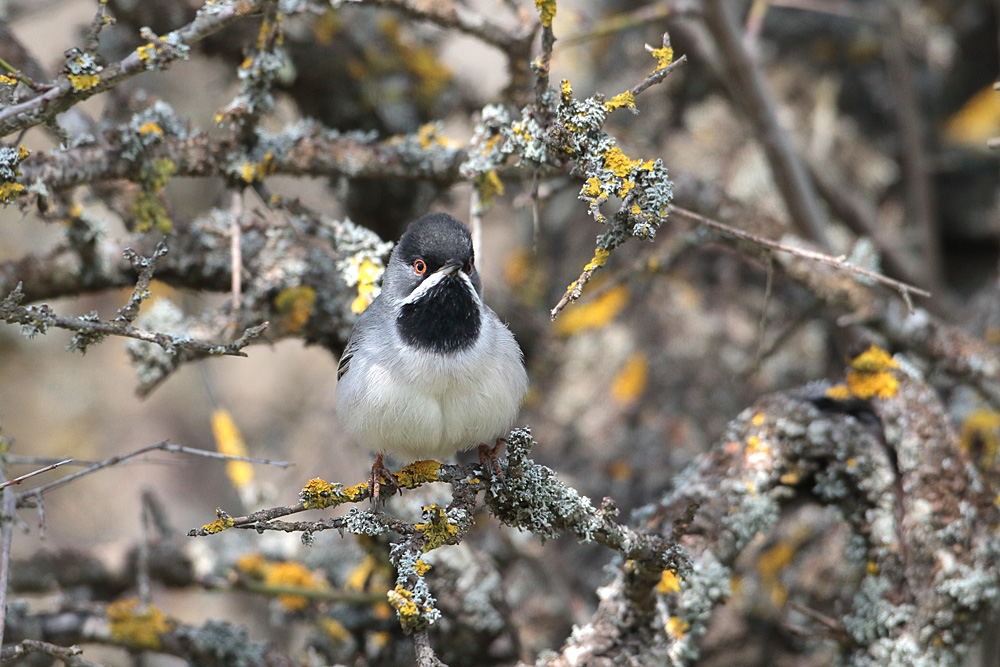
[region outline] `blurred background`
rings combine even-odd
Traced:
[[[518,424],[529,424],[539,444],[533,456],[593,499],[611,496],[625,512],[653,501],[671,487],[671,478],[721,437],[727,421],[762,394],[838,375],[853,350],[838,321],[805,288],[730,248],[708,243],[660,260],[689,224],[670,219],[652,244],[626,243],[554,324],[548,312],[591,257],[598,229],[577,197],[581,182],[566,175],[542,178],[538,229],[533,224],[530,175],[511,172],[483,221],[482,271],[488,303],[510,324],[526,353],[532,387]],[[935,292],[929,307],[996,343],[1000,338],[998,154],[986,146],[1000,131],[998,4],[986,2],[778,0],[748,3],[746,42],[766,74],[766,83],[805,162],[877,220],[883,271]],[[144,399],[120,340],[111,338],[81,355],[64,350],[71,334],[57,330],[29,340],[14,326],[0,324],[0,427],[17,455],[99,460],[163,440],[213,450],[212,410],[229,410],[251,455],[294,462],[288,470],[256,465],[251,492],[237,493],[221,463],[177,455],[155,454],[99,472],[46,496],[44,541],[36,529],[15,539],[15,557],[71,547],[123,564],[141,529],[141,493],[151,489],[179,533],[211,521],[218,506],[234,514],[293,501],[312,476],[352,484],[365,480],[372,458],[344,435],[334,413],[337,352],[292,339],[250,346],[247,358],[219,358],[186,365]],[[617,111],[606,126],[629,157],[662,158],[677,186],[678,203],[736,223],[745,218],[784,234],[785,208],[751,123],[727,94],[718,55],[682,3],[563,0],[554,23],[553,84],[567,78],[579,99],[599,91],[609,97],[639,83],[656,65],[643,45],[660,46],[665,30],[688,63],[636,99],[639,114]],[[289,61],[265,127],[279,128],[309,116],[339,130],[374,130],[384,137],[416,132],[427,122],[440,121],[440,135],[467,146],[481,106],[501,99],[509,78],[503,54],[477,40],[387,11],[345,3],[344,7],[288,20],[285,48]],[[553,648],[592,611],[608,553],[562,540],[544,545],[483,520],[474,540],[509,578],[520,634],[494,650],[501,657]],[[247,20],[204,40],[188,62],[137,77],[82,104],[60,121],[70,135],[122,119],[160,99],[193,126],[212,134],[214,116],[239,92],[236,71],[260,24]],[[266,179],[262,193],[297,199],[330,219],[350,218],[392,241],[424,211],[443,210],[468,221],[472,188],[465,183],[446,188],[420,182],[338,181],[277,176]],[[6,1],[0,4],[3,28],[29,49],[44,81],[62,68],[64,51],[79,44],[96,8],[87,0]],[[738,663],[725,651],[727,626],[721,625],[706,664],[827,664],[831,653],[767,643],[787,613],[785,584],[767,578],[742,601],[763,629]],[[117,61],[138,45],[141,25],[162,34],[190,20],[200,3],[109,1],[116,23],[102,33],[101,55]],[[218,615],[247,623],[256,639],[275,636],[273,606],[259,597],[161,592],[158,604],[191,624]],[[62,239],[62,226],[11,206],[0,210],[0,263],[47,251]],[[164,191],[169,216],[190,220],[229,200],[222,179],[176,177]],[[904,176],[905,140],[900,113],[916,116],[929,206],[915,219]],[[59,298],[49,304],[60,314],[113,316],[131,290]],[[231,561],[244,549],[301,558],[297,537],[227,535]],[[186,292],[154,280],[152,294],[194,314],[224,301],[228,295]],[[123,221],[83,187],[72,200],[104,225],[110,239],[128,235]],[[867,258],[858,234],[831,206],[831,252]],[[803,545],[837,521],[814,507],[791,523],[809,527],[794,540]],[[898,39],[912,97],[903,99],[891,69],[890,38]],[[477,0],[470,8],[506,25],[518,23],[507,6]],[[323,533],[317,547],[358,556],[351,539]],[[35,127],[20,142],[37,152],[53,149],[52,137]],[[803,568],[821,585],[823,562]],[[757,573],[764,544],[744,565]],[[974,405],[956,408],[956,427]],[[0,55],[13,64],[17,55],[1,46]],[[301,635],[278,640],[295,646]]]

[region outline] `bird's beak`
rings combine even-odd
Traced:
[[[444,264],[437,272],[444,275],[453,275],[459,271],[462,268],[463,264],[455,260],[450,260]]]

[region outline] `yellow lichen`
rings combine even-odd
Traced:
[[[331,8],[326,10],[323,14],[317,17],[313,26],[313,32],[317,43],[321,45],[329,45],[333,43],[334,36],[341,32],[343,28],[336,11]]]
[[[561,80],[560,89],[561,96],[564,102],[569,102],[572,98],[572,89],[571,85],[569,81],[565,79]]]
[[[17,80],[13,78],[6,75],[0,75],[0,83],[13,86],[17,84]]]
[[[684,620],[677,616],[670,616],[667,622],[665,628],[668,633],[676,639],[682,639],[689,629],[690,626],[688,621]]]
[[[481,204],[486,210],[492,206],[494,195],[504,195],[504,185],[496,171],[492,169],[484,173],[480,174],[475,177],[474,181]]]
[[[427,123],[420,127],[417,133],[417,141],[422,148],[427,149],[435,145],[442,146],[448,148],[454,148],[458,146],[458,142],[454,140],[439,134],[439,126],[435,123]]]
[[[437,481],[439,479],[438,474],[441,464],[432,460],[421,460],[410,464],[399,471],[395,476],[398,482],[403,488],[412,489],[424,483]]]
[[[651,50],[651,55],[657,59],[658,63],[654,71],[659,71],[664,69],[670,65],[673,61],[674,53],[672,47],[667,46],[666,46]]]
[[[279,317],[277,324],[282,331],[290,333],[300,333],[311,316],[316,297],[315,289],[304,285],[299,285],[283,289],[274,299],[274,305]]]
[[[585,196],[596,198],[606,198],[606,193],[601,188],[601,181],[595,177],[590,177],[586,182],[581,191]]]
[[[232,527],[235,523],[232,517],[225,516],[227,517],[222,517],[211,523],[202,526],[202,530],[208,534],[215,534]]]
[[[888,398],[894,395],[898,389],[898,380],[888,371],[873,373],[854,371],[848,371],[846,380],[851,393],[859,398],[868,399],[876,396],[880,398]]]
[[[242,180],[247,183],[251,183],[261,181],[268,175],[274,172],[275,168],[274,157],[273,153],[267,152],[264,157],[260,162],[247,162],[242,165],[240,171],[240,175]]]
[[[156,54],[156,46],[151,42],[137,48],[138,57],[141,61],[148,64]]]
[[[793,468],[787,472],[783,473],[779,478],[780,483],[789,486],[796,486],[801,479],[801,471],[797,465],[793,465]]]
[[[14,182],[7,181],[5,182],[0,182],[0,203],[7,204],[14,202],[20,195],[20,194],[24,189],[24,185]]]
[[[850,389],[844,384],[837,384],[827,389],[825,393],[826,396],[835,400],[845,400],[851,397]]]
[[[158,650],[161,646],[161,636],[171,631],[174,627],[174,623],[166,618],[162,611],[152,605],[142,606],[138,599],[132,598],[111,602],[106,611],[111,635],[115,643],[136,650]]]
[[[756,569],[764,581],[769,583],[775,581],[783,570],[790,564],[796,553],[798,545],[790,541],[779,541],[760,555],[756,564]]]
[[[401,585],[397,585],[395,589],[387,591],[387,598],[389,603],[396,611],[398,615],[402,626],[408,628],[414,627],[419,624],[419,610],[416,604],[412,599],[413,595],[411,591],[404,589]]]
[[[851,360],[850,364],[852,368],[860,372],[875,373],[898,368],[898,364],[889,353],[872,343],[866,351]]]
[[[139,134],[142,135],[150,134],[150,133],[163,136],[164,132],[163,129],[156,123],[152,121],[149,121],[140,126],[139,130]]]
[[[633,167],[638,167],[643,164],[641,159],[631,160],[616,146],[613,146],[604,153],[604,168],[610,170],[618,177],[623,178],[627,176],[631,171]]]
[[[962,451],[973,458],[980,465],[990,466],[995,462],[1000,451],[1000,413],[991,410],[982,409],[971,412],[962,422],[959,437],[959,445]]]
[[[624,405],[631,405],[641,397],[648,384],[648,361],[645,354],[640,351],[632,354],[612,381],[611,394],[615,401]]]
[[[322,509],[342,503],[344,498],[347,494],[341,489],[339,484],[327,482],[319,478],[313,478],[307,482],[306,486],[301,489],[299,496],[306,509]]]
[[[766,455],[770,452],[770,448],[768,444],[755,435],[752,435],[747,438],[746,453],[748,456],[761,455]]]
[[[246,457],[248,453],[243,438],[230,413],[224,409],[215,409],[211,416],[211,424],[217,452],[224,455]],[[226,473],[235,488],[242,489],[252,483],[254,474],[252,465],[247,461],[226,461]]]
[[[432,566],[421,559],[417,559],[414,570],[415,569],[418,575],[422,576],[430,570]]]
[[[604,266],[612,251],[602,248],[596,248],[594,256],[588,264],[584,266],[584,271],[591,271]]]
[[[630,296],[628,288],[623,285],[618,285],[590,301],[578,305],[563,312],[555,324],[555,332],[561,336],[570,336],[584,331],[602,328],[612,321],[627,304]]]
[[[751,422],[754,426],[758,426],[758,427],[762,425],[765,419],[764,413],[756,413],[752,418]]]
[[[551,27],[552,23],[557,11],[556,0],[535,0],[535,6],[539,11],[541,24],[545,27]]]
[[[141,168],[139,182],[142,187],[136,199],[131,208],[131,212],[136,222],[136,229],[140,232],[146,232],[154,228],[165,234],[172,231],[172,224],[169,219],[165,208],[158,194],[167,184],[176,170],[175,162],[167,158],[160,158]]]
[[[336,644],[345,644],[351,640],[351,633],[338,621],[328,616],[323,616],[318,619],[317,623],[322,632],[332,641]]]
[[[292,561],[282,561],[269,564],[263,581],[266,585],[277,589],[291,587],[319,591],[325,590],[327,586],[326,582],[322,575],[313,572],[300,563]],[[302,595],[282,593],[277,596],[279,603],[289,611],[300,611],[306,609],[309,605],[309,599]]]
[[[68,77],[75,91],[89,90],[99,83],[99,77],[95,74],[69,74]]]
[[[270,564],[264,556],[258,553],[254,552],[249,554],[244,554],[237,559],[235,566],[238,571],[257,579],[263,579],[266,575],[267,570]]]
[[[424,507],[424,514],[430,518],[429,523],[419,523],[414,525],[415,529],[424,534],[423,547],[423,552],[426,553],[450,542],[457,535],[458,526],[448,521],[447,513],[435,503],[430,506]]]
[[[378,562],[372,554],[366,554],[365,558],[356,566],[350,571],[345,581],[344,585],[347,590],[358,591],[364,590],[370,578],[379,566]]]
[[[633,108],[635,107],[634,96],[631,92],[627,91],[614,96],[611,100],[605,102],[605,107],[609,112],[622,107]]]
[[[839,384],[827,389],[826,396],[838,400],[845,400],[853,396],[866,400],[873,397],[888,398],[896,394],[899,382],[890,370],[898,368],[898,364],[887,352],[873,344],[866,351],[851,360],[849,369],[846,375],[846,384]]]
[[[352,302],[351,311],[356,314],[362,313],[374,301],[376,286],[382,271],[381,267],[374,262],[366,255],[357,255],[351,258],[351,266],[355,268],[356,274],[355,283],[357,287],[358,295]]]
[[[681,592],[681,579],[674,571],[667,569],[662,572],[661,580],[658,583],[656,588],[657,593],[664,594],[677,593]]]

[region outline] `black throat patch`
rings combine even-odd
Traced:
[[[411,346],[439,353],[456,352],[470,347],[475,343],[482,325],[482,316],[479,307],[461,278],[455,275],[445,277],[419,299],[412,303],[404,304],[400,309],[396,319],[397,329],[405,343]]]

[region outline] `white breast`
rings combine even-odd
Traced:
[[[506,435],[516,419],[527,385],[520,349],[510,332],[490,310],[484,312],[482,336],[472,348],[447,355],[422,351],[406,346],[380,345],[382,353],[353,359],[350,370],[338,387],[337,409],[342,423],[361,445],[374,452],[383,452],[406,462],[423,458],[445,459],[457,451],[485,443],[492,445],[498,437]]]

